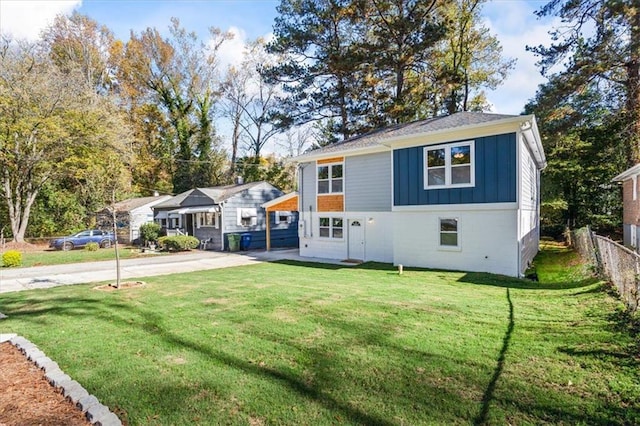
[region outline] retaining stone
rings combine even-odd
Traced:
[[[58,364],[49,358],[30,341],[21,336],[16,336],[8,341],[22,352],[36,365],[41,369],[45,371],[45,377],[52,386],[58,388],[62,388],[63,395],[74,403],[78,409],[84,412],[86,417],[92,424],[102,426],[122,426],[120,419],[105,406],[99,402],[95,396],[89,394],[77,381],[73,380],[61,370]]]
[[[46,372],[48,372],[56,370],[60,370],[59,365],[54,361],[47,357],[46,359],[41,359],[36,361],[36,364],[38,367]]]
[[[71,377],[67,375],[62,372],[63,371],[57,372],[57,371],[50,374],[45,374],[45,376],[51,385],[55,387],[60,387],[63,383],[67,383],[71,381]]]
[[[37,364],[37,360],[49,359],[42,351],[36,348],[35,349],[27,350],[26,353],[27,359]]]
[[[87,419],[92,423],[96,422],[102,418],[107,416],[108,413],[110,413],[109,409],[101,403],[90,406],[85,415]]]
[[[71,401],[77,408],[77,403],[82,399],[89,396],[89,394],[87,390],[82,387],[78,388],[80,389],[73,389],[69,391],[67,397],[66,395],[66,399]]]
[[[94,425],[99,426],[122,426],[122,422],[120,420],[114,413],[111,412],[96,422],[95,421]]]
[[[94,405],[99,404],[99,402],[96,397],[92,395],[88,395],[88,396],[82,398],[76,403],[76,407],[80,409],[81,411],[86,412],[90,407]]]

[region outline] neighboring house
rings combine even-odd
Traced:
[[[184,234],[194,236],[203,242],[202,248],[214,250],[223,250],[228,248],[228,235],[251,233],[251,248],[265,248],[266,242],[267,216],[262,204],[282,196],[283,192],[265,181],[248,183],[208,188],[196,188],[177,195],[164,202],[154,206],[154,219],[166,230],[167,235]],[[270,217],[272,247],[294,247],[298,246],[297,227],[297,212],[288,212],[289,216],[285,223],[273,216]]]
[[[128,243],[136,242],[139,237],[139,229],[142,224],[149,222],[153,222],[153,212],[152,207],[155,205],[171,198],[170,194],[161,196],[154,196],[128,199],[115,204],[116,211],[117,233],[119,242]],[[100,224],[111,224],[112,220],[110,206],[97,213],[97,218],[98,224],[103,228],[111,228]]]
[[[622,193],[623,201],[623,242],[625,246],[630,247],[636,250],[640,247],[640,236],[638,232],[640,225],[640,197],[638,183],[640,175],[640,164],[637,164],[618,175],[611,180],[614,182],[621,182],[623,191]]]
[[[539,235],[540,171],[547,165],[534,115],[520,116],[462,112],[447,116],[394,126],[327,146],[294,158],[299,167],[300,256],[390,262],[399,265],[469,271],[483,271],[514,276],[522,275],[538,251]]]

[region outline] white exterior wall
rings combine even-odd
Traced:
[[[500,210],[489,209],[481,205],[450,205],[445,208],[417,211],[395,211],[393,221],[393,248],[394,254],[393,263],[406,266],[465,271],[488,272],[514,276],[518,276],[517,208],[513,207]],[[439,248],[439,218],[458,218],[458,248]]]
[[[320,213],[314,212],[310,213],[301,214],[301,224],[299,228],[300,246],[300,255],[304,257],[312,257],[343,260],[348,258],[348,219],[359,219],[364,227],[364,261],[373,261],[389,263],[393,262],[393,215],[389,212],[334,212]],[[339,240],[319,237],[319,216],[324,217],[343,217],[343,226],[344,238]]]
[[[519,137],[519,194],[518,198],[519,208],[518,240],[520,241],[520,274],[524,273],[528,266],[533,260],[539,248],[539,173],[532,156],[521,134]]]

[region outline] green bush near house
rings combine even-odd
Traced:
[[[3,267],[19,267],[22,263],[22,253],[16,250],[8,250],[2,255]]]
[[[99,244],[95,242],[90,242],[86,244],[84,249],[87,251],[97,251],[99,248]]]
[[[162,250],[171,251],[188,251],[194,249],[198,247],[200,243],[198,239],[192,236],[178,235],[180,236],[171,236],[161,237],[157,240],[159,245]]]
[[[161,230],[161,226],[154,222],[149,222],[140,226],[139,232],[142,245],[146,245],[149,242],[155,242],[158,238]]]

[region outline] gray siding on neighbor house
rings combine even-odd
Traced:
[[[221,229],[213,227],[203,227],[197,228],[197,226],[194,230],[194,236],[200,240],[211,240],[206,246],[206,250],[223,250],[222,238],[222,234]]]
[[[283,195],[282,191],[268,185],[264,184],[243,191],[231,197],[224,202],[223,207],[223,218],[222,229],[226,233],[230,232],[237,233],[266,230],[265,215],[265,210],[260,205]],[[238,216],[240,208],[256,208],[257,212],[257,224],[254,226],[244,226],[238,225]]]
[[[345,158],[345,211],[391,211],[392,196],[391,175],[391,152],[387,152],[349,157]]]
[[[310,207],[313,212],[317,211],[316,194],[316,162],[310,162],[300,164],[300,183],[298,187],[302,189],[299,193],[299,207],[302,212],[309,213]]]

